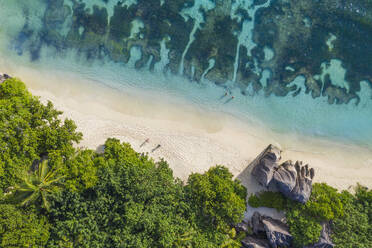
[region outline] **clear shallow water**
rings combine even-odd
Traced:
[[[45,68],[73,73],[96,82],[124,92],[142,92],[144,97],[152,97],[170,102],[179,101],[208,110],[229,113],[239,118],[264,125],[280,133],[296,133],[306,135],[323,137],[347,143],[354,143],[372,147],[372,88],[367,80],[360,82],[360,90],[355,93],[359,99],[353,99],[347,104],[329,104],[326,96],[321,96],[314,99],[310,93],[305,93],[305,76],[299,75],[285,87],[295,87],[296,91],[283,96],[268,95],[265,89],[270,87],[270,82],[266,80],[273,77],[272,68],[259,66],[257,60],[253,59],[254,70],[259,71],[259,77],[263,90],[256,90],[253,83],[248,84],[242,94],[242,86],[239,82],[238,68],[242,62],[238,56],[244,48],[249,55],[257,45],[252,38],[254,25],[252,19],[245,19],[235,14],[238,7],[245,7],[249,16],[254,16],[256,11],[269,6],[269,2],[251,7],[252,1],[235,1],[229,15],[242,22],[241,32],[237,35],[237,40],[231,75],[222,86],[218,86],[212,81],[212,77],[206,77],[213,68],[218,65],[218,58],[209,58],[201,74],[201,80],[188,80],[197,74],[198,64],[191,65],[187,59],[198,31],[207,23],[200,9],[213,10],[217,5],[212,1],[200,2],[196,1],[194,5],[186,4],[180,14],[186,20],[194,20],[187,35],[188,40],[180,51],[180,61],[175,67],[179,74],[171,72],[172,62],[172,47],[167,43],[173,37],[162,37],[159,43],[159,55],[155,63],[156,56],[150,57],[142,68],[135,65],[143,58],[143,46],[132,46],[129,50],[129,60],[115,62],[109,54],[102,54],[86,59],[86,52],[79,47],[65,46],[61,49],[51,41],[35,42],[45,36],[46,1],[21,1],[0,0],[0,31],[1,55],[9,64]],[[324,78],[326,73],[337,81],[331,82],[341,89],[350,90],[348,83],[340,80],[345,79],[345,69],[336,57],[327,68],[326,62],[319,65],[325,69],[317,77]],[[67,11],[63,22],[58,19],[58,12],[55,17],[61,37],[66,37],[74,18]],[[107,19],[114,15],[112,9],[115,1],[108,1],[108,5],[99,0],[90,2],[85,8],[91,8],[95,4],[108,9]],[[139,19],[130,26],[130,36],[139,36],[144,25]],[[275,59],[275,51],[265,46],[265,51],[269,53],[265,60]],[[134,6],[137,1],[126,1],[124,6]],[[66,0],[64,4],[72,8],[72,1]],[[79,27],[80,32],[86,32]],[[189,72],[185,69],[188,65]],[[228,96],[224,96],[228,90]]]

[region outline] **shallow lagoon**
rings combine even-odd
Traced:
[[[346,67],[339,58],[333,58],[320,64],[320,72],[313,77],[321,80],[322,94],[315,98],[305,79],[306,74],[293,76],[294,80],[285,85],[285,89],[292,89],[283,96],[272,93],[275,83],[271,80],[278,73],[272,63],[280,55],[275,49],[262,44],[263,63],[260,59],[259,50],[261,45],[253,38],[255,13],[269,7],[272,3],[268,1],[234,1],[229,8],[224,1],[185,1],[178,6],[172,6],[172,10],[180,8],[180,15],[185,22],[185,30],[178,30],[185,38],[176,50],[173,42],[176,38],[169,35],[162,37],[156,37],[157,45],[150,45],[142,40],[155,34],[145,32],[146,21],[142,22],[141,18],[149,15],[139,13],[144,9],[136,8],[136,14],[127,26],[129,39],[124,42],[128,55],[124,52],[115,57],[104,49],[98,49],[97,44],[108,46],[107,36],[87,33],[87,26],[76,26],[81,36],[90,36],[91,43],[87,43],[88,39],[82,40],[80,46],[65,41],[75,24],[72,10],[79,1],[60,1],[66,12],[56,12],[49,19],[48,25],[53,25],[57,33],[53,36],[46,25],[47,8],[51,8],[46,1],[12,1],[0,0],[0,26],[1,56],[6,64],[45,68],[77,74],[81,77],[91,79],[98,84],[104,84],[120,91],[171,103],[175,101],[196,106],[211,111],[229,113],[244,120],[263,125],[278,132],[322,137],[346,143],[350,142],[372,147],[372,90],[370,81],[361,80],[359,90],[345,81]],[[234,55],[230,58],[207,54],[201,61],[196,60],[202,55],[194,53],[205,51],[198,48],[204,36],[200,30],[208,29],[213,15],[217,17],[231,15],[232,24],[221,28],[231,27],[239,31],[230,30],[236,36],[228,41],[235,42],[228,50],[220,52],[223,56]],[[335,89],[343,93],[355,94],[346,104],[329,104],[329,97],[326,93]],[[107,9],[107,22],[114,14],[115,0],[106,2],[96,0],[85,6],[87,14],[92,14],[94,3]],[[124,1],[123,5],[127,9],[136,7],[136,1]],[[327,38],[324,44],[328,49],[332,45],[338,40]],[[231,71],[221,71],[224,62]],[[295,65],[282,65],[294,70],[298,70]],[[170,5],[169,1],[158,2],[163,6]],[[242,69],[244,64],[250,68],[248,73]],[[216,46],[222,44],[211,42]],[[97,41],[99,37],[106,39]],[[227,97],[224,92],[229,92]]]

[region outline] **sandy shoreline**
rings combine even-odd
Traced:
[[[143,99],[139,96],[127,95],[103,86],[94,86],[88,82],[70,83],[73,79],[64,77],[62,82],[60,75],[38,75],[36,71],[30,70],[23,70],[19,75],[26,83],[32,93],[40,97],[43,102],[49,100],[53,102],[56,108],[64,112],[63,117],[72,118],[76,123],[79,129],[84,135],[84,139],[79,146],[95,149],[111,136],[131,144],[134,149],[140,152],[148,152],[155,160],[162,158],[168,161],[176,176],[185,180],[190,173],[206,171],[209,167],[219,164],[227,166],[235,176],[239,178],[248,189],[248,192],[254,192],[261,189],[250,175],[249,163],[270,143],[280,146],[283,151],[283,159],[301,160],[315,168],[316,172],[315,182],[325,182],[340,189],[345,189],[357,183],[372,187],[372,154],[370,150],[361,147],[331,142],[315,138],[292,135],[277,134],[262,127],[248,124],[228,115],[224,114],[206,112],[192,107],[147,99]],[[141,148],[140,146],[147,138],[151,141]],[[151,152],[158,144],[162,146],[155,151]],[[47,84],[51,81],[59,80],[59,83]]]
[[[7,72],[18,77],[25,82],[32,94],[40,97],[41,102],[51,101],[57,109],[63,111],[62,118],[69,118],[74,120],[78,128],[83,133],[84,138],[78,146],[96,149],[110,137],[118,138],[122,141],[130,143],[136,151],[147,153],[155,160],[163,158],[168,162],[176,177],[187,180],[188,175],[194,172],[203,172],[215,165],[225,165],[243,184],[247,188],[248,194],[263,190],[251,175],[250,163],[270,143],[279,146],[282,150],[283,163],[286,159],[301,160],[315,169],[316,173],[314,181],[326,183],[341,190],[346,189],[359,183],[372,188],[372,153],[369,149],[352,145],[343,144],[317,138],[301,136],[293,134],[278,134],[259,124],[246,122],[227,114],[205,111],[189,105],[180,104],[164,99],[160,100],[150,96],[142,95],[132,95],[122,92],[60,72],[52,73],[38,69],[22,68],[8,68]],[[258,209],[261,213],[280,219],[284,214],[271,209],[264,208],[254,209],[248,207],[244,217],[248,218]],[[139,147],[147,138],[150,142],[142,147]],[[151,152],[159,143],[161,148]]]
[[[242,181],[250,193],[262,189],[250,175],[250,168],[247,168],[251,161],[270,143],[279,146],[283,151],[283,159],[302,160],[316,170],[315,182],[325,182],[339,189],[346,189],[359,183],[372,188],[372,149],[322,139],[295,134],[280,134],[272,131],[256,121],[250,122],[240,120],[228,114],[206,111],[191,105],[173,101],[174,99],[166,97],[157,98],[151,94],[121,92],[74,74],[61,71],[54,71],[36,66],[21,67],[19,63],[2,63],[2,70],[23,80],[33,94],[39,96],[43,102],[52,101],[56,108],[64,112],[63,116],[74,120],[85,137],[79,146],[95,149],[102,144],[110,137],[114,137],[131,144],[133,148],[139,152],[147,152],[156,160],[160,158],[167,160],[175,175],[183,180],[187,179],[188,175],[193,172],[205,172],[209,167],[219,164],[227,166],[234,175]],[[141,148],[140,146],[147,138],[151,141]],[[161,148],[151,152],[160,143]]]

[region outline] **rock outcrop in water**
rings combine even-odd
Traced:
[[[309,167],[308,165],[302,166],[302,162],[297,161],[294,165],[292,161],[287,161],[279,165],[279,162],[281,158],[281,153],[280,149],[272,145],[270,145],[249,165],[253,167],[252,174],[260,184],[267,187],[269,186],[275,188],[289,198],[302,203],[306,203],[311,195],[312,187],[312,180],[315,175],[314,169]]]

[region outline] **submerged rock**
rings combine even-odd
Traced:
[[[97,59],[104,61],[108,59],[120,63],[136,62],[135,69],[154,69],[154,64],[147,67],[147,62],[155,63],[161,61],[167,65],[161,72],[183,76],[193,81],[209,80],[226,88],[231,81],[245,94],[249,85],[250,96],[262,90],[265,95],[288,96],[296,96],[304,92],[314,97],[327,97],[330,104],[338,104],[359,101],[360,81],[365,80],[372,83],[371,67],[372,43],[372,6],[368,0],[328,0],[318,1],[298,0],[276,1],[261,0],[243,1],[220,0],[214,1],[172,0],[142,0],[130,1],[108,0],[93,1],[83,0],[55,0],[45,1],[45,7],[36,12],[25,3],[19,11],[24,14],[25,26],[12,38],[12,47],[20,55],[27,50],[30,54],[33,61],[39,58],[42,47],[54,47],[61,55],[71,49],[90,60]],[[329,75],[327,68],[335,58],[342,62],[342,66],[345,70],[346,87],[340,86],[337,79]],[[133,57],[130,50],[134,47],[141,47],[141,58]],[[305,77],[304,85],[292,84],[298,76]],[[163,41],[169,53],[165,54],[160,48]],[[262,82],[265,70],[270,70],[270,75]],[[264,56],[269,49],[275,56]],[[210,65],[212,59],[214,64]]]
[[[251,166],[253,166],[252,174],[260,184],[264,186],[268,186],[273,177],[274,172],[277,167],[278,167],[278,163],[281,158],[281,153],[280,149],[272,145],[269,145],[251,164]]]
[[[371,65],[372,48],[366,44],[371,44],[372,38],[372,26],[365,23],[370,24],[372,19],[372,5],[366,0],[347,0],[341,1],[327,0],[321,1],[290,0],[286,1],[271,1],[270,6],[257,12],[253,36],[256,43],[261,45],[256,49],[262,53],[266,46],[275,51],[275,56],[271,61],[260,60],[260,67],[266,66],[272,73],[267,89],[268,93],[278,95],[294,93],[301,87],[314,98],[319,97],[328,97],[328,104],[345,104],[359,100],[357,93],[360,89],[360,83],[364,78],[372,82]],[[347,72],[343,78],[347,81],[347,87],[338,86],[339,80],[334,77],[328,77],[326,69],[321,65],[325,62],[328,66],[333,58],[339,58]],[[292,80],[300,75],[306,78],[305,84],[298,87],[290,88]],[[287,70],[288,66],[294,70]],[[345,29],[350,30],[346,34]]]
[[[261,239],[250,236],[248,236],[241,241],[243,247],[248,248],[269,248],[270,246],[268,241],[264,239]]]

